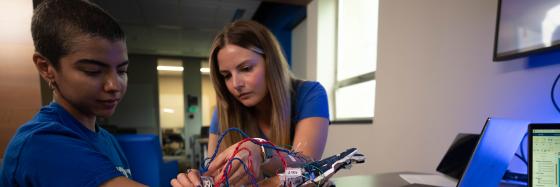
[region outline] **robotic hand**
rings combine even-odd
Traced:
[[[331,156],[324,159],[306,164],[300,168],[286,168],[286,172],[279,174],[281,186],[296,186],[307,185],[311,183],[315,185],[324,185],[329,183],[328,179],[341,169],[350,169],[353,164],[360,164],[365,162],[366,157],[362,154],[360,154],[356,148],[350,148],[343,152],[336,155]],[[202,182],[204,187],[214,187],[214,182],[212,178],[206,176],[202,176]]]
[[[350,148],[343,152],[326,158],[318,161],[309,163],[304,165],[303,168],[287,168],[283,174],[280,174],[281,185],[286,186],[295,186],[306,185],[310,183],[322,185],[328,181],[327,179],[332,176],[341,169],[350,169],[353,163],[358,163],[356,164],[364,163],[366,158],[363,154],[360,154],[356,148]]]

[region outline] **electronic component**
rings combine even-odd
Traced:
[[[324,180],[330,177],[343,168],[349,169],[353,163],[365,163],[365,156],[359,153],[356,148],[351,148],[339,154],[331,156],[322,160],[314,162],[304,165],[304,169],[306,173],[304,173],[305,177],[309,179],[305,184],[310,183],[321,184],[325,182]]]
[[[214,187],[214,181],[212,177],[206,176],[201,176],[201,182],[203,187]]]
[[[273,155],[270,153],[276,153],[282,162],[282,166],[285,172],[279,174],[280,186],[284,186],[288,187],[305,185],[309,184],[322,185],[331,183],[327,179],[343,168],[348,169],[352,166],[353,163],[365,163],[365,156],[359,153],[356,148],[352,148],[348,149],[343,152],[318,161],[305,163],[302,167],[294,168],[287,167],[285,157],[280,155],[281,152],[286,154],[289,159],[295,162],[297,158],[307,160],[303,157],[298,156],[296,152],[278,147],[267,140],[259,138],[250,138],[242,130],[235,128],[230,128],[223,132],[219,139],[215,150],[210,158],[206,158],[204,164],[200,169],[201,173],[205,173],[207,171],[210,164],[215,158],[221,143],[225,135],[231,131],[236,131],[241,134],[244,138],[237,146],[234,153],[228,161],[226,167],[230,167],[231,161],[237,161],[242,164],[245,171],[249,176],[254,186],[258,186],[257,180],[252,172],[251,160],[249,158],[247,166],[245,161],[234,156],[241,151],[247,151],[250,155],[252,154],[250,150],[246,148],[240,148],[241,144],[249,142],[259,145],[265,150],[264,152],[268,151],[269,157]],[[203,187],[225,186],[229,186],[228,171],[227,169],[223,171],[222,177],[219,181],[214,181],[213,178],[206,176],[201,177]],[[265,161],[268,156],[265,156]]]
[[[296,186],[303,183],[305,181],[303,176],[304,172],[305,172],[303,168],[290,168],[288,167],[284,173],[278,174],[280,181],[280,186],[285,186],[287,187]]]

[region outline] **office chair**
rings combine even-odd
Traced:
[[[170,180],[176,177],[178,173],[178,161],[164,161],[163,158],[159,137],[152,134],[132,134],[130,135],[117,135],[116,138],[127,158],[131,171],[133,180],[149,186],[170,186]]]

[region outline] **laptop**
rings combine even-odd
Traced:
[[[529,187],[558,187],[560,183],[559,179],[560,145],[560,124],[529,124],[529,142],[528,160],[529,169],[528,173],[529,177]]]
[[[499,185],[506,170],[526,132],[529,121],[498,118],[488,118],[480,135],[480,137],[473,153],[470,158],[467,166],[457,184],[458,187],[495,187]]]
[[[473,152],[478,142],[480,135],[478,134],[459,133],[455,138],[435,170],[441,173],[454,179],[457,181],[462,175],[467,166]]]

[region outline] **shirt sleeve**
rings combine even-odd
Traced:
[[[97,186],[113,178],[124,175],[118,171],[116,167],[107,156],[98,151],[89,143],[70,133],[58,132],[60,134],[42,133],[32,134],[26,141],[19,159],[20,167],[16,173],[20,179],[27,182],[31,181],[40,183],[41,186]]]
[[[217,111],[219,109],[215,108],[212,114],[211,122],[210,123],[209,132],[212,134],[218,135],[219,133],[219,123]]]
[[[323,86],[319,82],[306,81],[298,88],[297,92],[296,105],[297,105],[295,113],[294,122],[298,122],[306,118],[313,117],[321,117],[329,119],[329,113],[328,100],[326,92]]]

